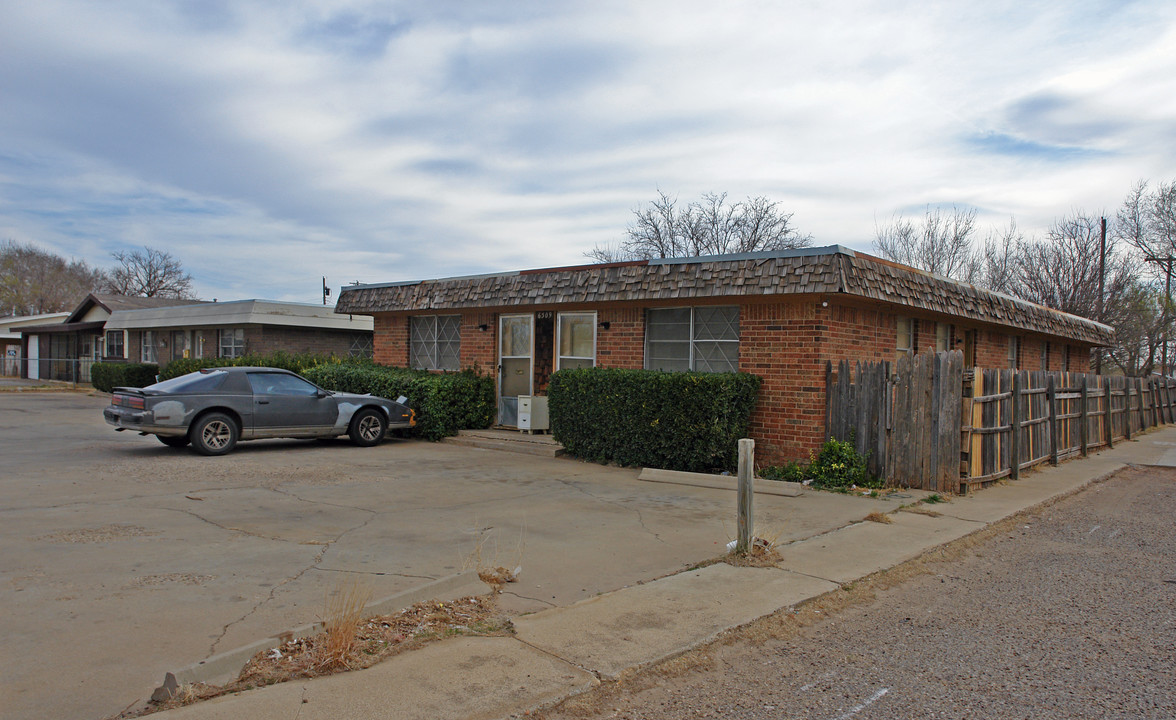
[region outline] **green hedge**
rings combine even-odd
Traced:
[[[155,383],[159,369],[157,365],[144,363],[131,363],[97,362],[91,366],[91,382],[95,389],[105,392],[110,392],[115,387],[130,387],[141,388]]]
[[[689,471],[731,470],[737,466],[737,440],[746,436],[749,419],[756,402],[761,381],[760,377],[744,373],[673,373],[653,371],[593,368],[554,372],[548,390],[552,434],[571,455],[590,461]]]
[[[159,373],[161,380],[166,380],[210,367],[245,366],[270,367],[289,370],[301,374],[313,367],[325,364],[337,364],[344,361],[332,355],[327,356],[306,353],[294,354],[281,351],[269,354],[251,354],[237,358],[183,358],[170,361]],[[347,359],[348,363],[371,363],[360,359]]]
[[[489,427],[495,418],[494,380],[471,370],[438,374],[424,371],[385,367],[366,363],[333,363],[315,366],[302,372],[304,377],[325,388],[344,392],[367,393],[393,399],[404,394],[409,400],[409,404],[416,412],[417,424],[412,434],[434,441],[457,434],[459,429],[477,429]]]

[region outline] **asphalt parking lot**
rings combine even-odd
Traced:
[[[0,485],[0,637],[0,717],[11,719],[58,717],[103,718],[147,697],[164,673],[320,618],[329,591],[356,578],[378,599],[475,566],[523,567],[519,581],[507,586],[502,605],[514,615],[560,605],[674,572],[721,554],[735,531],[734,493],[715,489],[639,482],[637,470],[394,438],[367,450],[340,441],[263,441],[243,443],[226,458],[204,458],[131,433],[116,433],[100,417],[107,398],[83,393],[0,393],[0,423],[4,469]],[[800,498],[756,495],[757,532],[783,540],[807,537],[860,519],[884,501],[807,492]]]

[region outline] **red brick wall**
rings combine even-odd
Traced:
[[[819,445],[824,431],[824,376],[820,357],[822,340],[827,328],[826,321],[815,302],[748,305],[741,308],[739,370],[760,376],[763,380],[757,405],[751,419],[749,433],[757,441],[756,456],[758,464],[774,464],[786,458],[806,457],[809,449]]]
[[[613,306],[606,306],[598,309],[597,323],[609,322],[609,328],[597,327],[597,365],[602,367],[639,369],[644,367],[645,317],[644,308],[625,308]]]
[[[819,298],[742,305],[740,316],[740,370],[763,377],[759,402],[751,420],[750,434],[757,440],[757,463],[776,464],[789,460],[805,460],[825,439],[825,362],[896,360],[898,308],[841,302],[833,298],[824,306]],[[598,323],[609,322],[609,328],[597,328],[597,364],[602,367],[640,368],[644,366],[645,308],[615,304],[552,309],[558,318],[558,311],[596,310]],[[498,312],[466,311],[462,313],[461,367],[476,367],[497,377]],[[381,364],[407,366],[409,336],[407,315],[376,315],[375,358]],[[1007,367],[1007,334],[980,328],[976,333],[976,362],[981,367]],[[917,347],[920,353],[936,351],[936,324],[942,319],[913,316],[917,318]],[[1028,369],[1040,368],[1041,338],[1024,338],[1021,356]],[[970,326],[955,323],[950,337],[955,349],[963,349],[962,339]],[[1089,354],[1074,347],[1071,356],[1071,369],[1078,371]],[[1051,370],[1061,368],[1061,345],[1050,345]],[[524,311],[543,311],[549,308],[533,305]]]
[[[407,367],[409,355],[409,321],[407,316],[384,314],[376,314],[374,318],[374,328],[373,359],[377,364],[396,367]]]
[[[462,368],[474,368],[482,372],[497,376],[497,344],[498,329],[497,314],[490,312],[472,312],[462,312],[461,329],[460,363]],[[487,326],[485,330],[480,329],[483,325]]]

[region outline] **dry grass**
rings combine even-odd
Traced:
[[[874,511],[865,516],[864,520],[884,524],[890,524],[894,521],[888,514],[876,511]]]
[[[781,559],[776,541],[759,537],[754,537],[749,545],[748,552],[744,554],[740,554],[734,551],[729,552],[723,559],[730,565],[741,567],[771,567],[776,565]]]
[[[333,670],[349,668],[355,654],[358,632],[364,617],[364,611],[372,595],[371,589],[353,577],[350,581],[340,582],[326,600],[327,611],[322,621],[324,629],[323,657],[322,662],[324,668]]]
[[[902,511],[917,514],[924,515],[930,517],[941,517],[942,513],[929,509],[920,505],[903,508]]]

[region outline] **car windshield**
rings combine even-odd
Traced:
[[[176,393],[205,392],[218,389],[224,382],[228,374],[221,370],[214,370],[209,372],[195,372],[147,386],[146,390],[169,393]]]

